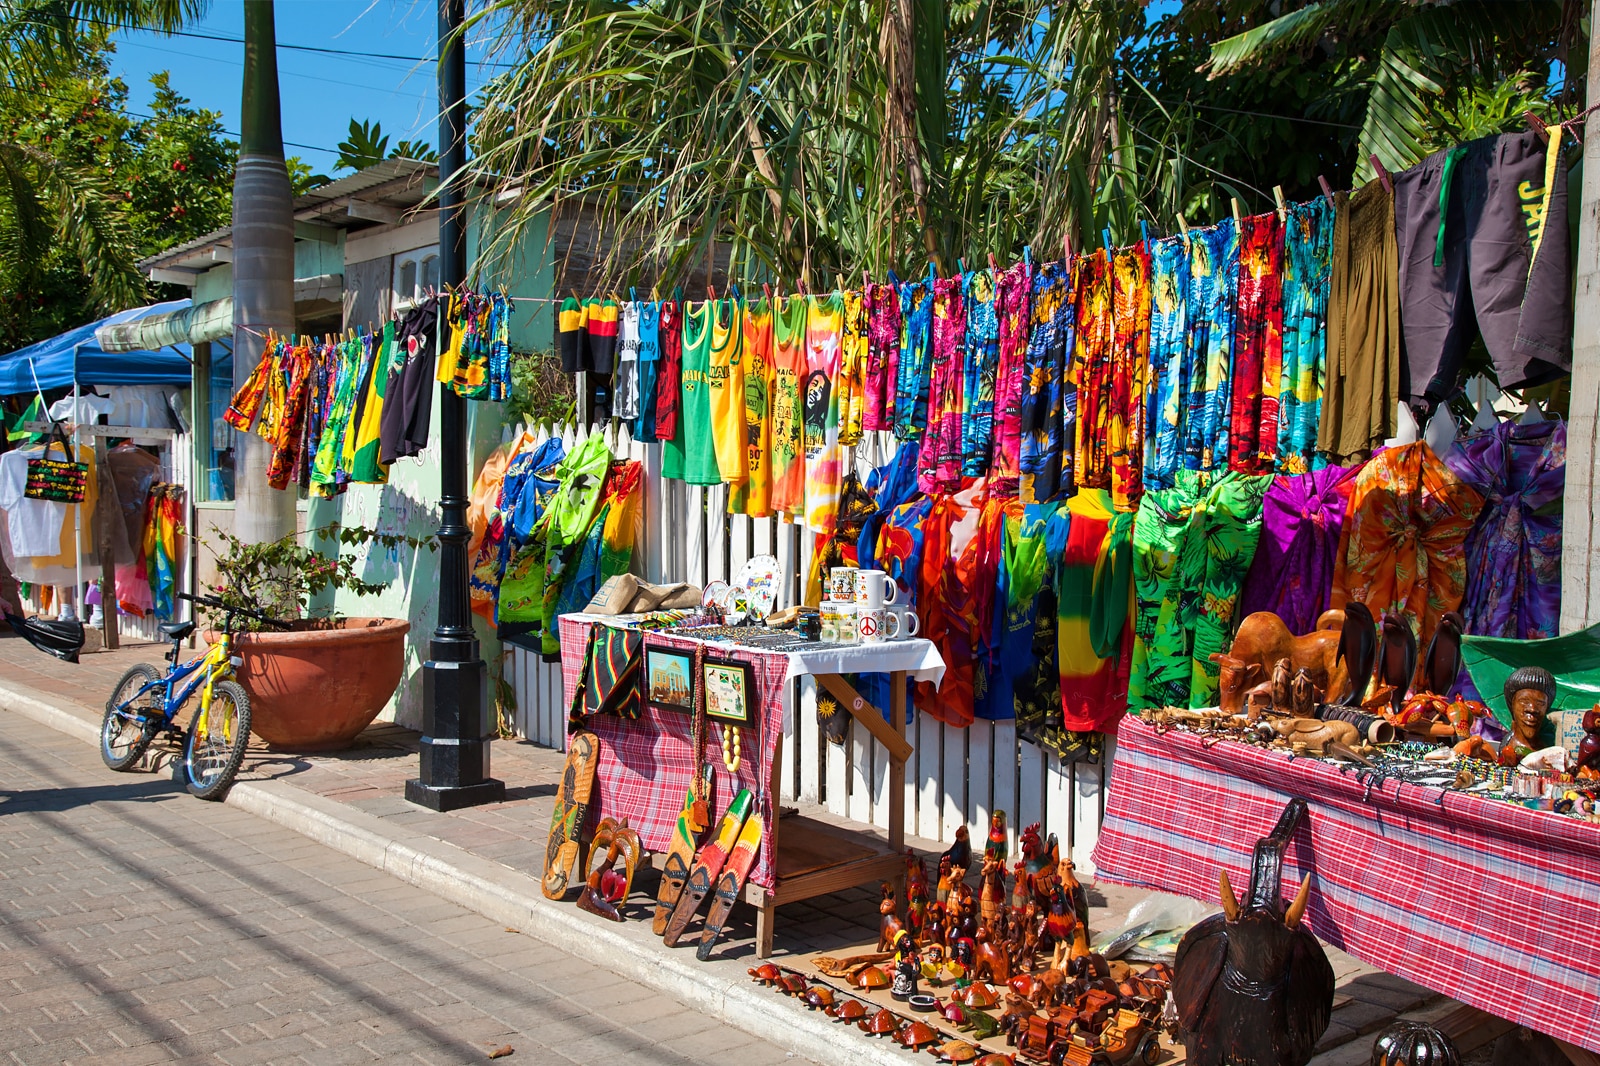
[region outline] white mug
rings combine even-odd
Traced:
[[[838,566],[831,568],[828,588],[829,598],[836,601],[854,601],[856,597],[856,579],[858,571],[855,567]]]
[[[837,640],[841,643],[852,644],[859,641],[857,605],[851,603],[834,603],[831,609],[837,614]]]
[[[897,598],[898,586],[883,570],[858,570],[855,576],[855,600],[861,609],[876,610],[895,603]]]
[[[886,630],[886,619],[892,617],[892,613],[880,607],[873,609],[860,608],[857,612],[857,626],[860,643],[876,643],[887,639]]]
[[[918,615],[908,607],[900,607],[888,608],[884,622],[884,634],[886,639],[898,641],[914,637],[920,632],[920,620]]]
[[[837,601],[829,600],[823,600],[820,611],[820,639],[825,642],[833,643],[840,639],[839,633],[841,618],[838,609],[840,605]]]

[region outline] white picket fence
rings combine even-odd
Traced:
[[[981,843],[993,811],[1005,811],[1014,852],[1018,830],[1035,821],[1057,836],[1080,870],[1093,870],[1090,858],[1103,814],[1106,767],[1112,754],[1108,741],[1103,764],[1065,763],[1017,737],[1013,722],[980,720],[961,730],[918,712],[906,732],[914,750],[906,768],[905,805],[908,832],[930,841],[949,842],[961,824]],[[661,446],[631,441],[626,431],[567,425],[553,428],[570,449],[596,431],[604,432],[614,455],[638,460],[645,465],[644,527],[632,570],[650,582],[730,580],[751,556],[775,554],[787,579],[778,606],[798,603],[810,561],[811,535],[789,520],[726,515],[727,486],[696,487],[661,478]],[[818,804],[837,816],[887,829],[887,752],[863,729],[852,727],[843,746],[829,744],[820,733],[815,709],[816,685],[807,678],[793,686],[795,733],[784,745],[780,792],[784,802]],[[538,653],[508,644],[503,668],[518,700],[515,721],[518,734],[546,747],[564,748],[566,707],[559,663],[544,663]],[[860,474],[891,459],[895,442],[888,434],[873,434],[856,450]],[[539,440],[551,435],[552,429],[540,429]]]

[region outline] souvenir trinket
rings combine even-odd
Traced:
[[[891,978],[880,966],[867,966],[856,978],[856,985],[863,990],[872,991],[889,987],[892,983]]]
[[[1442,1032],[1430,1025],[1413,1021],[1398,1020],[1378,1034],[1372,1047],[1371,1066],[1460,1066],[1460,1054],[1454,1043]]]
[[[861,1001],[853,999],[846,999],[827,1011],[835,1020],[848,1023],[857,1021],[866,1016],[867,1008]]]
[[[881,1036],[891,1036],[899,1030],[899,1020],[894,1014],[885,1008],[880,1008],[877,1012],[857,1023],[859,1028],[872,1035]]]
[[[1579,744],[1573,768],[1574,772],[1589,771],[1600,775],[1600,703],[1583,713],[1581,725],[1585,735]]]
[[[918,983],[920,976],[919,961],[915,944],[909,933],[901,929],[896,936],[894,970],[894,975],[891,987],[891,996],[896,1000],[902,1002],[908,1001],[919,992]]]
[[[1556,693],[1556,680],[1549,671],[1537,666],[1525,666],[1513,671],[1503,686],[1503,695],[1512,720],[1512,736],[1502,746],[1499,760],[1502,766],[1515,766],[1524,757],[1540,747],[1539,736]]]
[[[1282,854],[1307,808],[1304,799],[1288,803],[1271,836],[1256,842],[1250,892],[1243,908],[1234,895],[1225,870],[1218,876],[1223,913],[1206,919],[1190,929],[1179,944],[1172,988],[1189,1061],[1196,1066],[1304,1066],[1331,1019],[1335,974],[1318,940],[1301,926],[1311,884],[1308,874],[1293,902],[1284,911],[1281,900]]]
[[[808,1007],[825,1011],[833,1006],[835,1002],[835,992],[826,985],[812,985],[801,998]]]
[[[970,1063],[977,1059],[981,1051],[976,1045],[960,1040],[953,1040],[938,1046],[934,1051],[937,1057],[942,1061],[959,1064]]]
[[[992,986],[981,982],[977,982],[969,986],[961,997],[963,1004],[973,1010],[988,1010],[993,1008],[999,1003],[999,998]]]
[[[921,1021],[912,1020],[906,1023],[895,1035],[895,1040],[904,1047],[911,1050],[917,1050],[932,1044],[939,1039],[936,1031]]]
[[[934,1011],[938,1003],[934,996],[924,993],[920,993],[909,997],[908,1006],[914,1011],[921,1013],[930,1013]]]
[[[782,991],[790,995],[801,995],[808,989],[808,982],[803,975],[796,973],[785,973],[780,979],[778,984]]]
[[[758,967],[749,969],[748,972],[752,979],[762,984],[771,985],[776,984],[783,974],[777,965],[769,962]]]

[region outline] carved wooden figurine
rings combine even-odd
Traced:
[[[1556,695],[1556,680],[1548,670],[1537,666],[1525,666],[1513,671],[1504,684],[1503,692],[1512,720],[1512,737],[1505,742],[1500,751],[1500,765],[1515,765],[1524,757],[1540,747],[1539,734]]]
[[[979,906],[982,923],[992,930],[997,929],[1003,919],[1006,899],[1004,859],[986,853],[980,876]]]
[[[1289,659],[1291,674],[1300,669],[1308,670],[1317,685],[1331,694],[1341,689],[1330,682],[1343,676],[1336,665],[1341,629],[1345,622],[1345,613],[1338,611],[1327,611],[1320,617],[1313,632],[1299,636],[1292,634],[1281,618],[1270,612],[1255,612],[1244,619],[1226,656],[1213,660],[1226,665],[1229,659],[1248,675],[1241,692],[1271,678],[1271,672],[1280,659]]]
[[[1600,703],[1583,714],[1581,725],[1585,734],[1578,747],[1574,772],[1585,770],[1595,773],[1600,773]]]
[[[905,929],[898,915],[898,909],[894,886],[888,881],[881,882],[880,921],[880,932],[877,951],[887,952],[892,950],[896,936]]]
[[[1396,714],[1401,710],[1409,693],[1416,668],[1417,652],[1417,641],[1408,618],[1403,614],[1387,611],[1383,614],[1380,647],[1375,678],[1378,684],[1391,687],[1393,691],[1391,698],[1392,709]]]
[[[1212,916],[1193,927],[1179,943],[1172,990],[1190,1066],[1304,1066],[1331,1020],[1335,975],[1318,940],[1300,925],[1309,896],[1309,874],[1286,911],[1281,896],[1281,856],[1306,808],[1303,799],[1290,801],[1271,836],[1256,842],[1250,894],[1243,907],[1234,896],[1224,869],[1219,878],[1223,914]]]

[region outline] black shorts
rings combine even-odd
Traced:
[[[1439,401],[1453,393],[1464,356],[1476,333],[1482,334],[1501,388],[1513,388],[1545,382],[1571,370],[1573,317],[1571,257],[1567,229],[1567,171],[1559,161],[1546,197],[1546,145],[1532,131],[1487,137],[1435,154],[1394,178],[1402,333],[1412,400]],[[1440,241],[1441,192],[1451,154],[1448,196],[1444,198],[1444,234]],[[1533,243],[1543,226],[1536,257]]]

